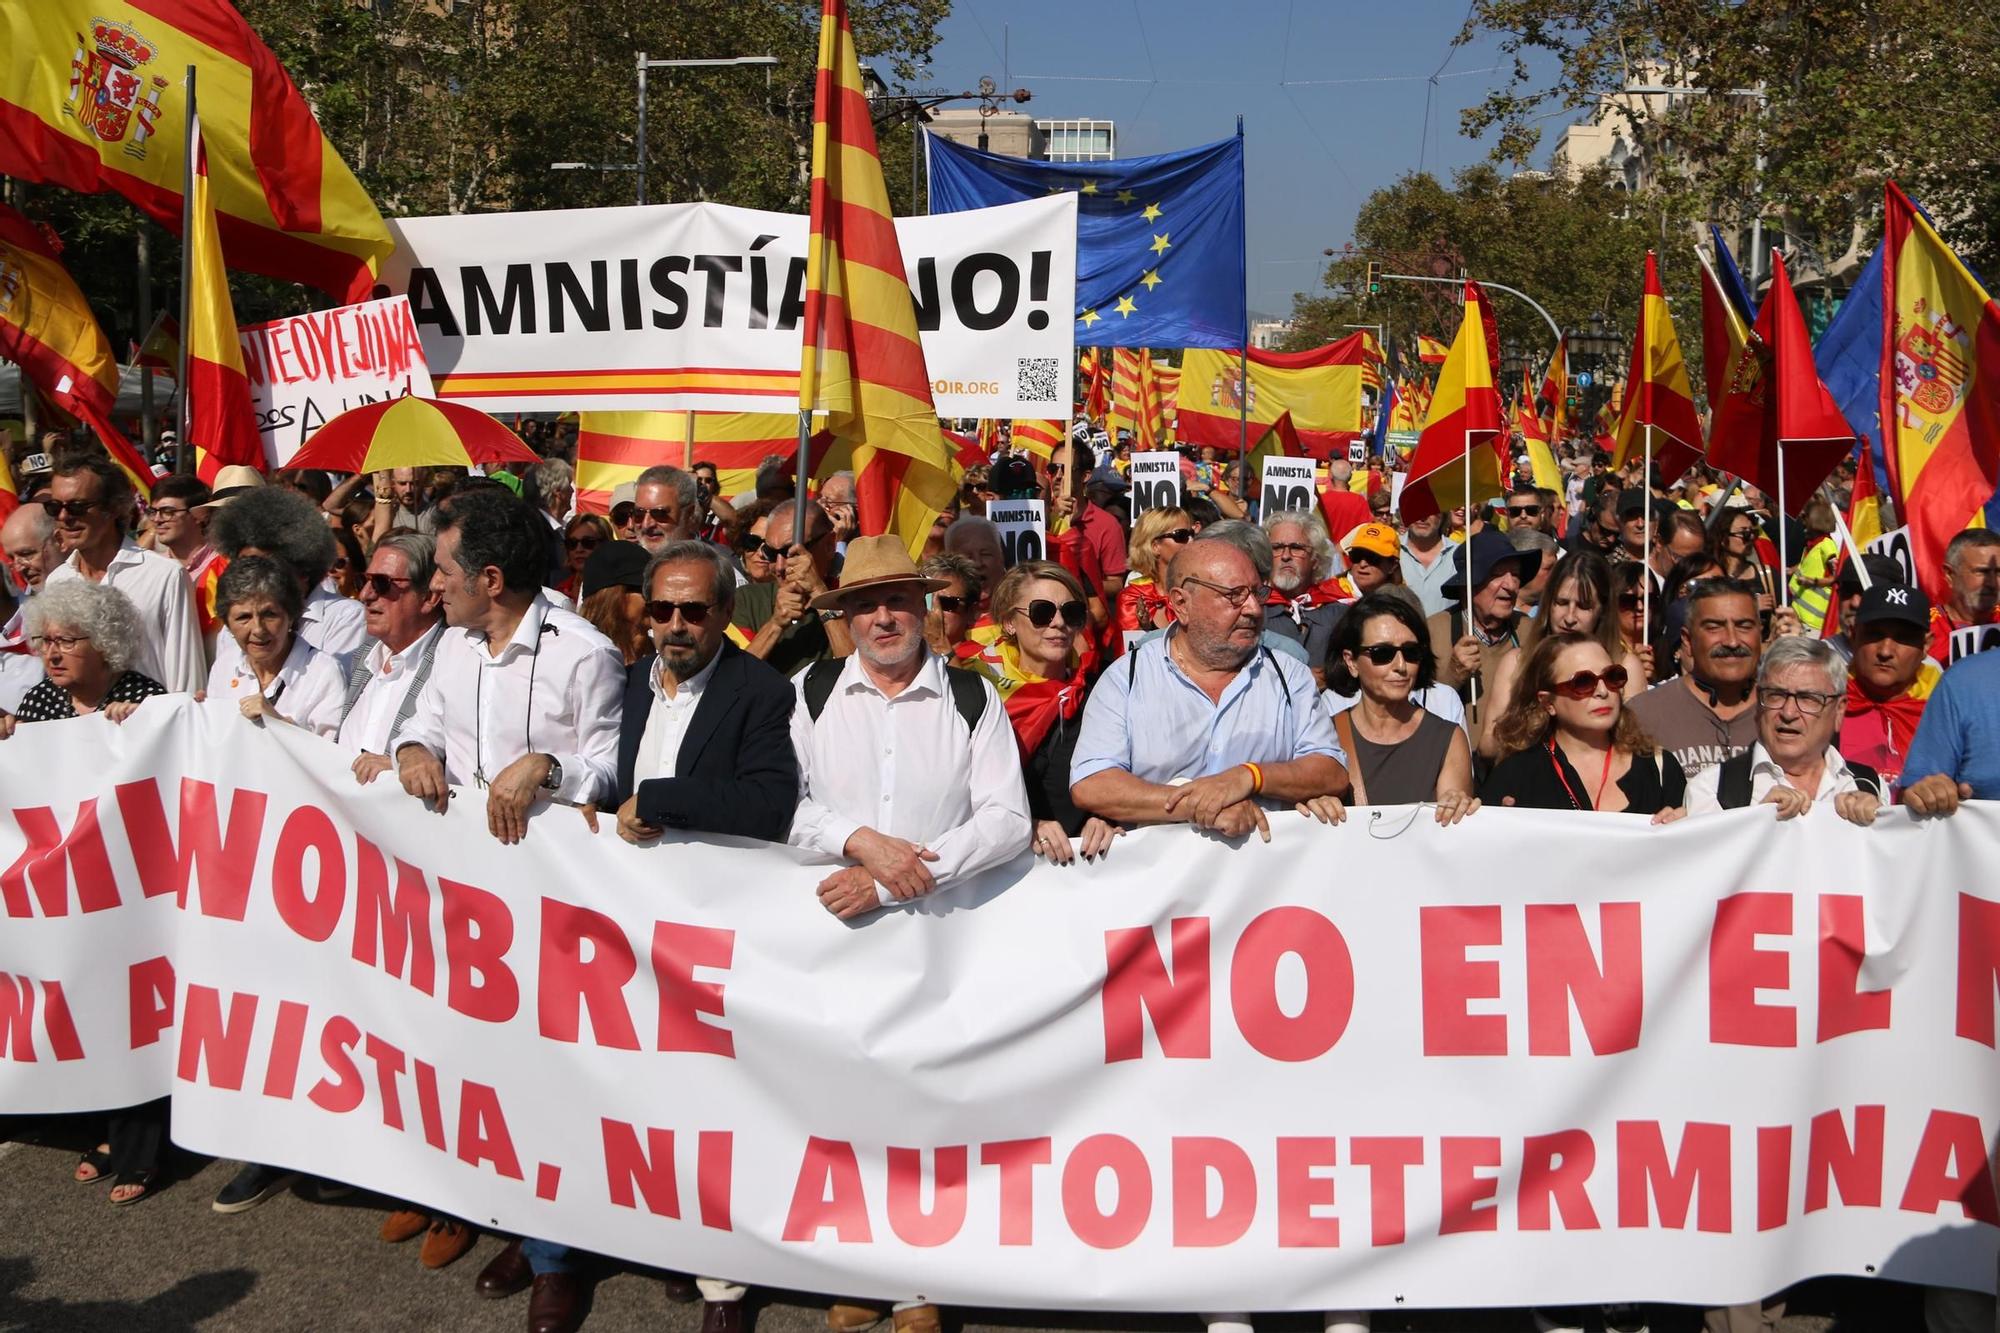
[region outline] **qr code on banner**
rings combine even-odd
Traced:
[[[1020,401],[1038,403],[1056,403],[1059,397],[1059,358],[1017,358],[1017,397]]]

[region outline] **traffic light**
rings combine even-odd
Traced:
[[[1370,295],[1379,294],[1381,289],[1380,280],[1381,265],[1375,261],[1368,261],[1366,265],[1366,275],[1365,284],[1366,292]]]

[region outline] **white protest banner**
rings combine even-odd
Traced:
[[[1045,502],[1040,499],[1008,499],[988,502],[986,515],[995,525],[999,533],[1006,565],[1010,567],[1019,563],[1046,560],[1046,531]]]
[[[1136,452],[1131,455],[1129,476],[1132,508],[1134,515],[1150,509],[1176,507],[1180,504],[1181,488],[1180,455],[1172,452]]]
[[[1902,581],[1907,584],[1915,585],[1917,581],[1909,527],[1905,526],[1884,533],[1864,546],[1864,552],[1890,556],[1902,569]]]
[[[1268,456],[1263,459],[1259,500],[1260,513],[1265,516],[1286,511],[1315,511],[1317,507],[1315,480],[1315,461],[1309,458]]]
[[[1349,463],[1358,467],[1363,465],[1367,462],[1368,454],[1368,443],[1366,439],[1357,439],[1349,442],[1347,455]]]
[[[381,290],[408,294],[440,395],[494,411],[642,410],[775,411],[798,399],[808,218],[704,202],[592,209],[395,219],[389,223],[398,247],[383,268]],[[1073,193],[959,213],[895,220],[938,411],[948,417],[1067,417],[1073,400],[1076,197]]]
[[[2000,647],[2000,625],[1988,624],[1961,627],[1952,631],[1948,639],[1948,665],[1954,664],[1968,656]]]
[[[268,466],[281,467],[327,420],[352,407],[405,395],[433,396],[433,385],[407,299],[397,296],[240,327],[237,334]]]
[[[1265,842],[1226,843],[1177,828],[1136,829],[1098,863],[1057,869],[1023,854],[995,871],[851,925],[833,919],[813,894],[828,869],[782,847],[672,833],[642,849],[544,804],[512,848],[490,838],[479,791],[434,814],[386,780],[358,788],[334,745],[171,697],[146,703],[121,729],[99,718],[23,725],[4,748],[9,771],[33,773],[0,807],[0,1112],[102,1109],[171,1093],[173,1137],[190,1149],[313,1172],[502,1230],[759,1285],[971,1304],[1146,1310],[1485,1307],[1630,1299],[1713,1305],[1750,1300],[1822,1272],[1990,1290],[2000,1218],[1987,1156],[2000,1126],[1995,1054],[2000,898],[1988,869],[2000,808],[1973,801],[1945,821],[1890,811],[1867,829],[1815,812],[1781,824],[1763,807],[1654,827],[1641,817],[1489,808],[1446,830],[1419,808],[1376,808],[1331,828],[1286,813]],[[1530,850],[1563,847],[1560,884]]]

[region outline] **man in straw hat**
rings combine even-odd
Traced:
[[[840,610],[854,642],[854,655],[814,663],[799,675],[790,731],[799,762],[801,798],[788,841],[846,862],[818,885],[821,903],[843,920],[923,896],[1007,861],[1028,848],[1031,822],[1014,734],[993,686],[973,673],[950,670],[923,640],[926,596],[945,584],[920,574],[898,537],[858,537],[849,544],[841,586],[813,597],[810,610]],[[895,1307],[895,1333],[937,1333],[939,1313],[929,1302],[905,1301]],[[831,1330],[849,1333],[882,1320],[880,1307],[837,1301],[827,1313]]]

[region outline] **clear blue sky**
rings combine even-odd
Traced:
[[[1288,316],[1294,293],[1318,288],[1325,249],[1350,241],[1357,208],[1367,195],[1422,165],[1442,176],[1483,156],[1486,147],[1459,134],[1459,113],[1504,77],[1494,39],[1454,50],[1449,45],[1466,15],[1465,0],[1244,0],[1226,7],[1192,0],[955,0],[921,87],[972,89],[982,75],[1035,94],[1025,109],[1038,117],[1095,117],[1116,121],[1119,156],[1143,156],[1231,135],[1237,113],[1246,116],[1249,301],[1254,312]],[[1450,57],[1432,95],[1429,136],[1423,134],[1429,78]],[[1544,155],[1567,116],[1545,122]]]

